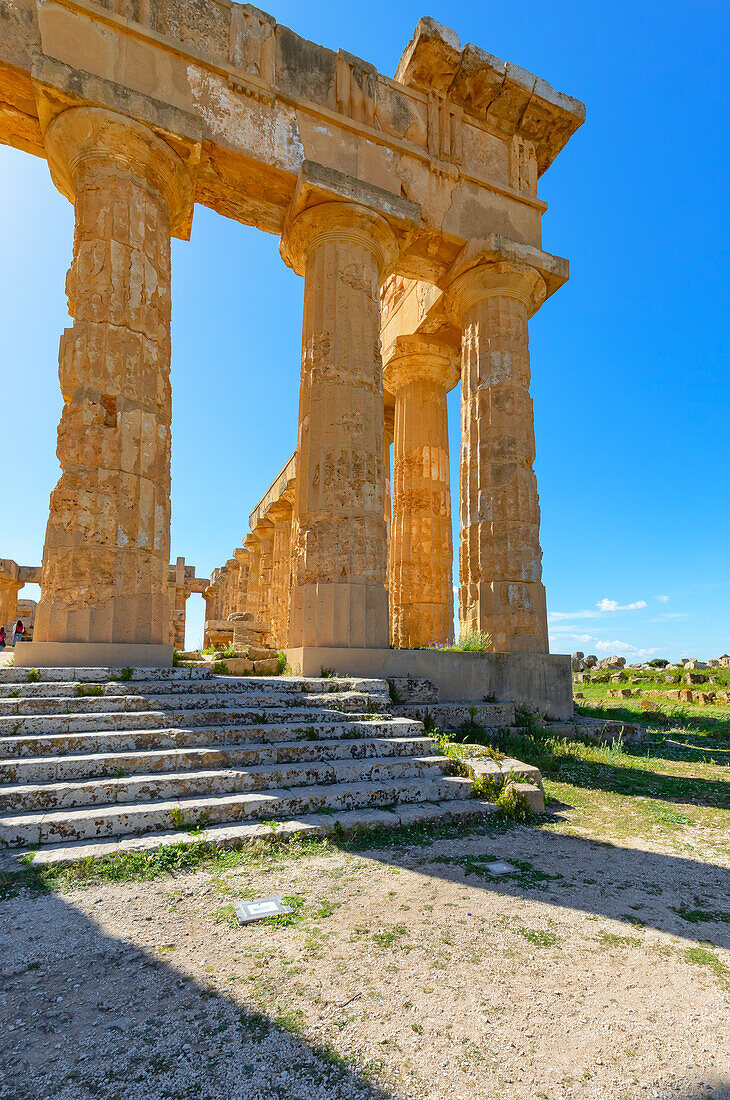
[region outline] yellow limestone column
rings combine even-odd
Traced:
[[[238,563],[239,567],[237,591],[233,611],[237,614],[245,613],[250,562],[250,554],[245,548],[241,547],[234,550],[234,557]]]
[[[287,643],[291,563],[292,502],[282,495],[267,511],[267,518],[273,523],[272,578],[271,588],[272,596],[272,643],[283,648]]]
[[[388,548],[390,545],[392,514],[391,458],[391,447],[394,442],[395,405],[386,403],[384,407],[384,438],[383,455],[385,492],[384,513],[386,525],[386,532]],[[389,393],[386,397],[392,397]]]
[[[480,630],[492,634],[492,649],[497,652],[548,652],[545,590],[541,580],[538,495],[533,466],[535,454],[533,405],[530,395],[528,319],[545,299],[546,289],[542,275],[528,266],[504,261],[480,262],[476,252],[461,266],[457,260],[445,303],[462,330],[461,409],[462,413],[462,457],[460,475],[460,631]]]
[[[239,578],[239,563],[236,557],[226,560],[227,575],[225,585],[225,617],[226,619],[237,611],[237,601]]]
[[[397,257],[395,236],[384,218],[354,203],[327,202],[307,209],[292,221],[282,240],[282,255],[294,270],[305,277],[298,455],[295,504],[295,543],[292,550],[291,647],[388,647],[387,540],[384,507],[382,362],[380,352],[380,284]]]
[[[258,622],[261,550],[260,539],[254,533],[249,533],[244,540],[244,547],[249,553],[249,567],[245,606],[244,611],[252,615],[254,620]]]
[[[384,440],[383,453],[385,497],[384,502],[384,515],[386,526],[387,567],[386,576],[388,583],[389,615],[389,636],[391,644],[393,644],[393,631],[394,627],[393,614],[393,605],[390,590],[390,561],[392,509],[391,458],[391,449],[394,439],[395,408],[393,395],[389,393],[384,393],[385,402],[384,407]]]
[[[257,523],[254,534],[258,537],[260,546],[259,559],[259,579],[257,620],[262,622],[271,623],[272,619],[272,568],[274,527],[266,518]]]
[[[213,586],[209,586],[203,591],[203,596],[205,604],[203,646],[203,648],[207,648],[210,643],[210,639],[205,628],[205,624],[211,621],[215,618],[215,594],[216,590]]]
[[[73,326],[61,338],[59,372],[64,404],[56,447],[63,474],[52,493],[43,559],[42,594],[35,621],[34,641],[166,644],[169,636],[170,611],[167,579],[170,547],[170,229],[192,197],[192,186],[183,162],[164,141],[142,125],[107,110],[82,107],[67,110],[51,122],[44,137],[53,182],[75,205],[74,251],[66,286]]]
[[[384,370],[384,384],[395,396],[395,429],[393,475],[393,509],[389,569],[393,644],[401,648],[453,641],[453,561],[446,393],[456,385],[459,375],[453,348],[417,336],[399,337],[390,350]]]
[[[17,599],[18,593],[23,586],[23,582],[10,575],[4,575],[0,574],[0,626],[13,627],[16,616]]]

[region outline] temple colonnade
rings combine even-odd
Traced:
[[[71,14],[52,0],[38,8],[39,34],[19,23],[10,62],[0,49],[0,79],[10,64],[0,138],[46,158],[54,185],[74,206],[73,256],[66,283],[70,324],[60,339],[59,376],[63,401],[57,448],[62,474],[51,494],[34,639],[26,658],[33,663],[168,664],[184,633],[184,605],[190,590],[204,591],[207,622],[219,626],[237,615],[270,625],[273,642],[294,649],[386,650],[449,643],[453,638],[452,542],[446,395],[460,380],[459,531],[459,629],[489,635],[491,649],[505,653],[547,653],[547,616],[542,574],[528,339],[528,319],[568,279],[568,262],[543,251],[538,179],[582,122],[585,108],[536,76],[468,44],[429,18],[420,21],[391,79],[350,54],[307,43],[272,18],[238,5],[221,8],[222,33],[213,37],[173,20],[161,34],[165,0],[153,19],[145,5],[122,21],[93,4]],[[171,344],[171,238],[188,239],[196,202],[279,236],[281,258],[304,282],[299,407],[295,454],[250,517],[250,531],[226,562],[195,590],[181,561],[170,567]],[[111,46],[74,45],[83,29],[96,43],[100,19]]]

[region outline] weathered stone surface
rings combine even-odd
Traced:
[[[389,555],[389,582],[392,643],[399,647],[413,647],[453,641],[452,536],[448,434],[446,394],[460,379],[453,347],[418,337],[399,337],[388,353],[383,376],[385,386],[395,397],[392,525]]]
[[[395,260],[395,236],[384,218],[352,203],[326,203],[306,209],[294,219],[282,242],[283,256],[305,279],[300,427],[292,557],[291,645],[370,647],[388,645],[387,546],[384,507],[382,362],[380,356],[380,282]]]
[[[189,237],[194,199],[230,217],[281,235],[286,259],[306,280],[296,498],[271,501],[252,525],[252,533],[205,588],[207,622],[222,622],[244,610],[272,624],[274,644],[372,648],[388,644],[387,581],[391,576],[396,641],[447,640],[451,628],[450,545],[443,395],[425,376],[401,388],[411,439],[396,447],[394,557],[388,567],[388,465],[379,344],[381,284],[392,271],[417,315],[398,335],[463,340],[464,389],[461,564],[462,628],[490,630],[495,650],[546,652],[526,333],[527,316],[568,277],[566,262],[542,252],[537,179],[584,118],[583,107],[511,62],[504,63],[429,18],[421,20],[392,81],[357,56],[312,44],[250,5],[111,4],[113,16],[47,3],[10,13],[0,44],[0,139],[47,157],[56,184],[76,205],[76,243],[68,290],[74,322],[62,341],[61,377],[65,406],[58,442],[63,474],[52,498],[36,636],[45,641],[168,642],[184,643],[186,588],[166,582],[169,536],[169,237]],[[0,609],[12,597],[0,582]]]
[[[62,476],[52,494],[35,636],[37,641],[168,642],[170,614],[168,593],[170,460],[170,224],[189,197],[190,181],[183,163],[171,147],[144,126],[112,112],[86,107],[67,110],[51,121],[44,135],[51,173],[59,189],[75,204],[74,257],[66,285],[74,325],[62,336],[59,373],[65,403],[57,440]]]
[[[462,391],[462,463],[460,477],[461,542],[460,547],[460,628],[463,633],[482,631],[492,636],[492,649],[498,652],[547,652],[547,618],[539,539],[539,505],[533,465],[535,453],[527,325],[528,318],[546,297],[546,283],[538,269],[510,262],[483,260],[479,248],[467,250],[454,266],[447,296],[448,307],[463,330],[461,379]]]
[[[439,702],[439,690],[432,681],[419,677],[390,677],[388,682],[392,687],[401,705],[435,703]]]

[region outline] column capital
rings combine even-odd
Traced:
[[[56,187],[73,203],[76,195],[77,179],[83,168],[91,163],[101,164],[106,161],[144,177],[147,183],[164,197],[169,211],[172,234],[185,229],[189,222],[194,199],[193,184],[189,169],[179,155],[160,137],[145,125],[113,111],[96,107],[72,107],[53,118],[45,129],[45,146],[51,176]]]
[[[521,244],[499,235],[492,234],[486,237],[468,240],[454,262],[441,285],[444,290],[444,306],[447,314],[459,325],[464,314],[475,302],[496,296],[512,297],[522,301],[531,316],[546,299],[567,281],[569,273],[568,261],[528,245]]]
[[[275,524],[281,521],[287,521],[291,519],[292,513],[292,502],[285,497],[281,497],[272,503],[267,510],[265,518]]]
[[[398,255],[398,244],[396,235],[385,217],[366,207],[356,203],[333,201],[321,203],[308,207],[286,224],[282,236],[280,250],[283,259],[298,275],[305,275],[307,256],[318,244],[331,240],[346,240],[365,246],[373,253],[378,265],[380,281],[384,280],[396,263]]]
[[[383,380],[386,390],[395,395],[404,386],[413,381],[431,381],[443,387],[445,391],[451,390],[459,380],[460,374],[457,350],[444,342],[417,335],[398,336],[384,354]]]
[[[273,524],[267,517],[262,517],[257,522],[253,533],[260,543],[263,543],[273,537]]]
[[[225,566],[228,571],[232,573],[236,572],[239,568],[239,561],[234,557],[226,561]]]
[[[234,557],[238,563],[239,567],[249,564],[250,556],[249,550],[244,547],[239,547],[234,550]]]
[[[462,324],[466,313],[475,304],[491,297],[506,297],[518,300],[525,306],[528,316],[532,316],[546,299],[545,283],[540,274],[532,268],[508,262],[486,260],[469,267],[458,274],[448,285],[444,294],[444,305],[447,313],[455,323]]]
[[[253,554],[260,544],[260,540],[259,536],[252,532],[248,532],[243,541],[243,548],[249,552],[249,554]]]

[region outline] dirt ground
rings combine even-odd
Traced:
[[[728,860],[691,854],[691,843],[674,836],[671,845],[623,837],[618,845],[578,834],[559,818],[539,826],[494,827],[377,850],[314,844],[251,858],[236,854],[189,873],[43,893],[23,887],[0,903],[1,970],[0,1091],[1,1100],[182,1098],[448,1100],[498,1097],[535,1100],[730,1097],[730,916]],[[295,909],[291,918],[242,927],[232,922],[231,901],[273,894],[286,895]],[[515,861],[516,873],[494,879],[484,865],[493,857]]]

